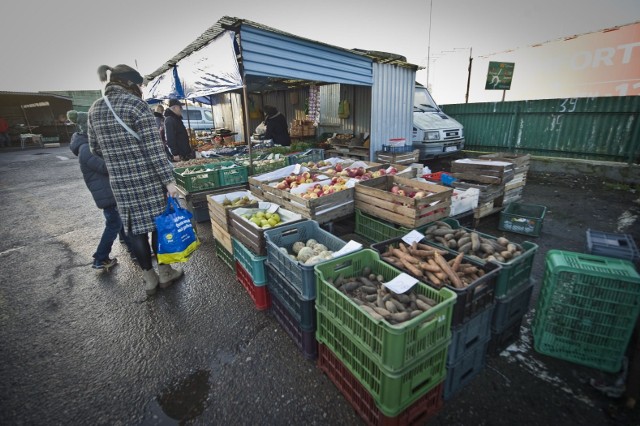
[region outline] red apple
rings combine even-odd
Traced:
[[[335,170],[336,172],[340,172],[344,169],[343,168],[341,163],[337,163],[335,166]]]

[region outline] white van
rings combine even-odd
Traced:
[[[412,144],[414,149],[420,149],[420,160],[431,159],[455,153],[464,148],[464,139],[463,126],[458,122],[444,113],[432,98],[426,87],[416,81],[414,98]]]
[[[195,130],[205,130],[212,131],[214,127],[214,123],[211,108],[190,106],[183,106],[182,111],[182,119],[185,127]]]

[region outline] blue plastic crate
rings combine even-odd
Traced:
[[[267,282],[267,278],[265,266],[266,256],[259,256],[254,254],[246,247],[236,239],[232,238],[233,255],[250,275],[255,286],[264,286]]]
[[[315,300],[304,300],[299,292],[292,286],[290,282],[267,263],[267,272],[269,292],[285,307],[298,327],[305,331],[316,331],[316,319]]]
[[[319,243],[325,245],[329,251],[337,251],[345,246],[346,242],[321,228],[317,221],[308,220],[289,225],[282,225],[264,232],[267,250],[267,261],[274,269],[288,280],[301,294],[303,299],[308,300],[316,299],[316,279],[313,265],[304,265],[281,251],[281,247],[286,248],[288,252],[292,253],[292,246],[297,241],[305,242],[310,239],[314,239]]]

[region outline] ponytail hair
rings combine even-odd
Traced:
[[[101,65],[97,70],[99,78],[101,82],[106,82],[107,80],[107,71],[112,71],[112,68],[106,65]]]

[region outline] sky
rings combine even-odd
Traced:
[[[224,15],[251,20],[299,36],[341,47],[391,52],[405,56],[409,62],[425,68],[417,72],[417,81],[427,84],[427,73],[434,97],[439,104],[464,102],[469,53],[475,57],[640,21],[640,0],[393,0],[326,0],[316,3],[285,0],[199,0],[177,1],[157,0],[150,2],[127,0],[92,1],[62,0],[53,1],[21,0],[3,3],[0,36],[2,43],[2,59],[0,67],[0,91],[98,90],[102,88],[96,73],[98,66],[125,63],[138,69],[143,75],[151,73],[193,41]]]

